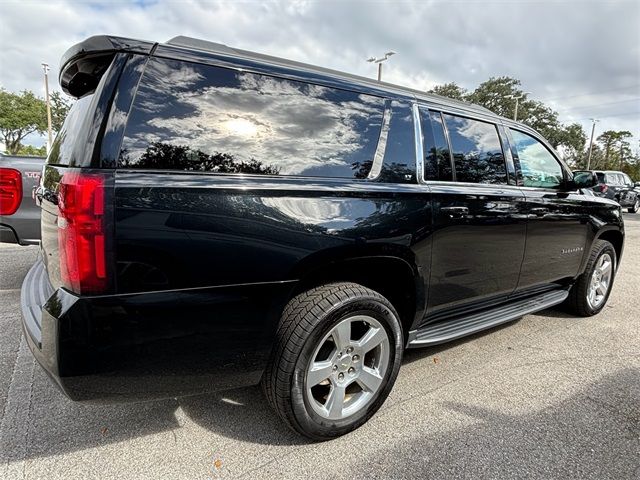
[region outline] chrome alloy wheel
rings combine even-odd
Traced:
[[[382,324],[377,320],[367,315],[356,315],[342,320],[324,337],[315,350],[308,365],[305,380],[305,391],[306,399],[317,415],[330,420],[340,420],[348,417],[369,405],[382,385],[389,364],[390,344],[388,335]]]
[[[587,296],[587,300],[591,308],[595,309],[599,308],[606,298],[608,292],[611,285],[612,276],[614,264],[610,253],[604,253],[598,260],[593,271],[590,282]]]

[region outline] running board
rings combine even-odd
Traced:
[[[470,315],[442,320],[419,329],[409,332],[408,348],[432,346],[444,343],[518,319],[525,315],[549,308],[563,302],[568,296],[568,290],[556,290],[499,306],[490,310],[486,310]]]

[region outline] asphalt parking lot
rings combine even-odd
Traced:
[[[379,413],[357,432],[327,443],[311,444],[286,430],[269,409],[257,387],[198,397],[139,404],[97,406],[72,403],[59,392],[35,363],[20,333],[19,285],[37,255],[37,247],[0,246],[0,458],[0,478],[128,479],[139,478],[188,479],[230,478],[335,478],[342,479],[387,478],[640,478],[640,227],[640,214],[626,216],[627,239],[625,253],[608,306],[600,315],[587,319],[573,318],[558,310],[549,310],[453,344],[408,352],[393,392]]]

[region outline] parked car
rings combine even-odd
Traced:
[[[92,402],[172,397],[261,383],[267,399],[289,428],[318,441],[342,435],[365,423],[381,406],[394,384],[405,349],[441,344],[564,302],[575,315],[594,316],[605,306],[623,252],[624,228],[620,206],[612,200],[581,194],[594,185],[593,175],[574,176],[541,135],[526,126],[498,116],[483,108],[339,72],[182,37],[160,44],[100,35],[72,47],[61,60],[60,85],[77,99],[49,156],[37,196],[42,208],[42,255],[26,277],[22,289],[22,310],[27,341],[37,360],[71,399]]]
[[[619,171],[608,171],[594,170],[593,172],[597,177],[597,184],[592,189],[596,195],[617,201],[622,207],[626,207],[629,213],[637,213],[640,208],[640,191],[635,184],[626,173]]]
[[[13,156],[0,154],[0,242],[17,243],[23,245],[37,244],[40,239],[40,209],[36,204],[32,196],[34,188],[38,185],[45,159],[41,157],[27,156]]]

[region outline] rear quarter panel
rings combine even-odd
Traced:
[[[119,170],[116,175],[116,247],[119,291],[127,292],[292,280],[302,273],[297,267],[303,262],[313,268],[311,257],[329,261],[333,258],[383,253],[402,258],[414,266],[428,244],[431,209],[426,187],[417,185],[399,185],[322,179],[278,178],[208,174],[147,172]]]

